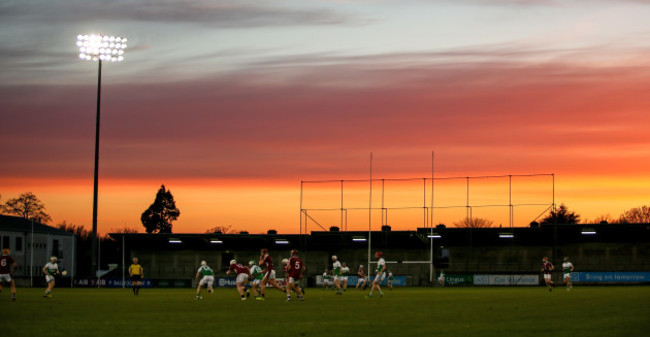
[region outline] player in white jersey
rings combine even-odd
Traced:
[[[346,291],[347,287],[349,272],[350,272],[350,268],[347,266],[345,262],[343,262],[341,267],[340,278],[341,287],[343,291]]]
[[[59,275],[60,273],[58,265],[56,256],[52,256],[49,262],[44,266],[42,270],[45,275],[45,278],[48,285],[43,297],[48,297],[46,298],[52,297],[51,292],[55,284],[55,275]]]
[[[573,264],[569,261],[569,257],[567,256],[568,257],[564,257],[564,261],[562,264],[563,273],[564,277],[564,282],[566,286],[567,291],[572,290],[571,274],[574,270],[574,268]]]
[[[375,257],[378,259],[377,264],[376,275],[372,282],[371,289],[370,293],[365,297],[367,298],[372,297],[375,289],[379,292],[380,296],[384,295],[380,287],[380,283],[385,279],[386,275],[386,263],[383,257],[383,252],[376,252]]]
[[[333,278],[334,286],[337,290],[337,295],[341,295],[342,294],[341,290],[340,279],[341,268],[342,266],[336,255],[332,255],[333,267]]]
[[[213,270],[207,265],[206,261],[201,261],[201,266],[198,270],[196,274],[196,278],[198,281],[200,277],[200,280],[197,289],[196,295],[196,299],[201,299],[200,293],[202,287],[207,285],[208,292],[211,293],[213,292],[214,274]]]
[[[256,299],[261,299],[260,293],[260,289],[259,289],[262,279],[264,276],[262,269],[260,266],[256,264],[254,260],[250,260],[249,263],[250,273],[250,277],[252,288],[256,297]]]
[[[322,275],[323,281],[323,291],[331,286],[331,277],[330,273],[328,269],[325,269]]]

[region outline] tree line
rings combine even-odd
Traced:
[[[172,233],[173,223],[180,215],[180,211],[177,207],[173,196],[170,190],[162,184],[157,192],[153,202],[141,215],[140,220],[146,233]],[[551,209],[546,216],[538,222],[543,223],[575,224],[584,223],[607,223],[616,224],[639,223],[650,223],[650,206],[646,205],[626,210],[616,218],[608,215],[604,215],[582,222],[581,215],[569,209],[563,202],[556,208]],[[52,220],[50,215],[46,213],[46,209],[42,201],[29,191],[17,197],[0,204],[0,214],[12,215],[47,224]],[[454,227],[467,228],[488,228],[494,225],[493,221],[485,218],[477,217],[467,217],[453,223]],[[63,221],[54,227],[73,233],[83,240],[92,234],[81,225],[74,225]],[[220,233],[225,234],[234,232],[231,226],[222,225],[209,228],[205,233]],[[112,228],[111,232],[122,233],[138,233],[137,229],[126,227]]]

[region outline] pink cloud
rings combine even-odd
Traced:
[[[196,177],[234,179],[292,179],[327,176],[340,177],[355,171],[365,175],[368,152],[396,159],[385,167],[386,174],[399,175],[427,172],[427,154],[434,149],[441,157],[441,169],[448,171],[506,172],[557,171],[612,171],[603,162],[610,158],[630,172],[642,172],[650,167],[644,147],[649,141],[645,127],[650,100],[644,92],[647,75],[643,68],[627,67],[592,68],[560,63],[531,64],[480,62],[465,64],[410,65],[402,69],[377,63],[347,60],[348,63],[291,69],[294,75],[279,80],[262,68],[239,72],[226,77],[179,83],[139,84],[104,87],[103,94],[101,173],[106,177],[131,179]],[[0,171],[3,175],[35,177],[47,176],[71,178],[91,174],[94,134],[94,88],[69,86],[53,87],[3,87],[3,124],[0,142],[13,145],[3,151],[9,160]]]

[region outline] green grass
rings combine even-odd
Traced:
[[[4,289],[0,297],[0,323],[2,336],[135,336],[139,337],[152,336],[284,336],[474,336],[478,337],[507,336],[646,336],[650,330],[650,287],[576,287],[569,293],[559,286],[550,294],[544,287],[506,288],[398,288],[382,297],[364,299],[365,292],[349,289],[342,297],[321,289],[308,289],[305,302],[284,303],[284,295],[276,290],[268,291],[266,301],[240,300],[235,289],[218,289],[211,295],[204,292],[204,299],[196,301],[192,289],[143,289],[137,298],[129,289],[81,289],[55,288],[52,299],[41,298],[42,289],[18,288],[18,301],[11,304],[8,289]]]

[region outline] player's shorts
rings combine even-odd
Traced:
[[[256,279],[258,278],[254,279],[251,282],[252,285],[257,285],[261,284],[261,279]]]
[[[544,280],[552,281],[551,280],[551,274],[544,274]]]
[[[333,279],[334,281],[342,279],[341,278],[341,277],[337,275],[333,275]]]
[[[323,284],[326,285],[330,285],[332,283],[330,279],[323,279]]]
[[[135,282],[137,281],[141,281],[142,279],[142,275],[140,274],[136,274],[138,275],[131,275],[130,277],[131,281]]]
[[[265,274],[265,277],[269,280],[275,280],[276,278],[276,274],[275,270],[272,270],[270,271]]]
[[[49,275],[45,275],[46,282],[49,283],[54,281],[55,280],[54,276],[47,274]]]
[[[563,276],[564,274],[563,278],[565,279],[569,278],[570,280],[571,276],[571,273],[564,273]]]
[[[288,283],[291,284],[297,284],[300,280],[302,278],[295,278],[291,276],[288,279]]]
[[[10,283],[12,281],[11,276],[10,274],[0,274],[0,282],[4,281],[5,282]]]
[[[348,276],[340,276],[339,279],[341,282],[347,282],[348,280]]]
[[[245,273],[241,273],[236,276],[236,283],[243,283],[249,280],[249,274]]]
[[[386,278],[386,274],[384,273],[380,273],[382,274],[377,274],[373,280],[373,283],[377,283],[381,282]]]
[[[203,286],[207,284],[208,287],[212,287],[214,282],[214,276],[212,275],[206,275],[202,277],[199,283],[200,286]]]

